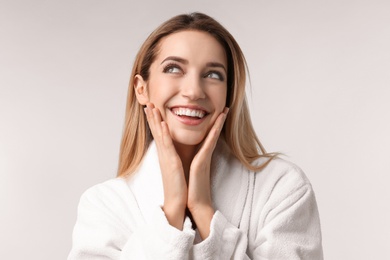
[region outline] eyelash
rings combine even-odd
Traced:
[[[181,72],[182,70],[181,68],[178,64],[174,63],[168,63],[165,67],[164,65],[163,72],[165,73],[169,73],[169,70],[175,68],[180,70]]]
[[[168,71],[170,70],[173,69],[180,69],[178,70],[183,71],[181,67],[178,64],[174,63],[169,63],[163,67],[163,73],[173,73]],[[210,75],[214,73],[215,74],[219,77],[217,78],[213,78],[211,79],[216,79],[222,81],[224,81],[224,76],[219,71],[211,70],[204,74],[204,77],[208,77]]]
[[[206,76],[210,76],[209,75],[214,73],[215,74],[218,76],[218,80],[223,81],[224,81],[224,77],[223,77],[222,73],[221,73],[218,71],[213,71],[213,70],[208,72],[204,75]]]

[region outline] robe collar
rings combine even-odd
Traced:
[[[242,214],[244,208],[249,187],[249,171],[245,169],[241,163],[233,156],[225,142],[220,139],[213,154],[211,166],[211,192],[214,209],[220,211],[226,218],[229,222],[238,227]],[[164,200],[164,194],[163,185],[156,144],[152,141],[144,157],[138,170],[127,178],[127,182],[137,201],[139,209],[146,222],[151,222],[156,207],[162,207]]]

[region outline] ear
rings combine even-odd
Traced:
[[[141,75],[137,74],[134,79],[134,89],[138,102],[142,105],[146,105],[149,100],[148,94],[147,91],[147,85],[146,81],[144,81]]]

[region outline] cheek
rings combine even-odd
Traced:
[[[161,91],[166,88],[164,88],[164,82],[162,81],[157,81],[160,83],[157,83],[154,79],[153,81],[151,80],[148,85],[148,95],[150,102],[154,103],[154,105],[160,104],[162,100],[166,91]]]
[[[225,86],[223,90],[217,90],[210,94],[212,95],[209,95],[213,97],[213,102],[217,110],[222,111],[227,104],[226,103],[227,95],[227,91]]]
[[[226,88],[224,90],[218,89],[214,90],[216,91],[209,92],[209,96],[211,101],[213,104],[215,111],[212,116],[211,119],[211,125],[213,125],[220,114],[221,113],[222,113],[227,104],[226,103],[226,99],[227,95]]]
[[[167,112],[165,108],[166,108],[167,102],[172,96],[171,90],[169,87],[170,85],[165,78],[155,78],[149,82],[148,88],[148,92],[149,102],[153,103],[155,107],[159,109],[161,115],[163,120],[166,120],[166,114]]]
[[[177,84],[176,82],[168,77],[164,76],[156,76],[151,79],[150,80],[148,86],[148,91],[150,99],[160,102],[165,98],[165,99],[170,96],[174,92],[174,88]]]

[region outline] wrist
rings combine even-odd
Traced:
[[[189,209],[198,229],[200,235],[203,241],[205,239],[209,236],[210,231],[210,227],[212,219],[215,213],[215,212],[214,208],[210,205],[203,205],[205,206],[200,206],[195,208]]]
[[[161,210],[163,210],[169,224],[174,227],[180,230],[183,230],[183,225],[185,217],[185,207],[178,205],[166,203],[165,202]]]

